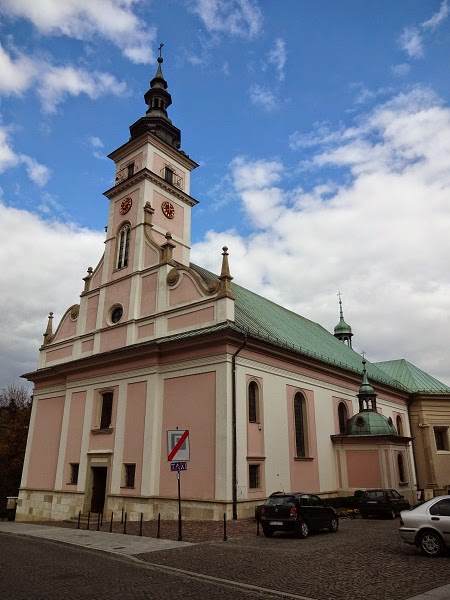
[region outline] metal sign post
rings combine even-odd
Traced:
[[[190,457],[189,430],[176,430],[167,430],[168,461],[171,462],[171,471],[177,471],[178,503],[178,541],[182,541],[182,527],[181,504],[181,480],[180,471],[187,470],[187,461],[189,461]]]

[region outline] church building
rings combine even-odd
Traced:
[[[157,71],[145,96],[146,114],[130,126],[130,139],[108,156],[116,165],[113,186],[104,193],[110,204],[104,254],[95,269],[89,267],[79,301],[68,309],[55,329],[50,312],[37,370],[24,376],[34,384],[34,400],[17,513],[17,520],[67,519],[81,512],[127,512],[129,519],[177,516],[177,473],[170,464],[184,457],[187,468],[179,474],[184,517],[203,519],[237,518],[252,515],[256,504],[276,490],[312,492],[326,497],[351,494],[367,487],[393,487],[414,503],[418,486],[440,489],[450,485],[448,425],[441,409],[443,400],[449,408],[450,388],[403,360],[372,364],[352,350],[352,330],[345,321],[340,300],[340,320],[333,335],[317,324],[232,282],[227,247],[223,248],[221,272],[216,275],[190,262],[191,211],[194,219],[197,200],[190,195],[190,176],[198,164],[181,149],[181,133],[167,115],[172,101],[159,57]],[[436,451],[446,460],[436,467],[433,456]],[[427,432],[427,454],[420,451]],[[439,408],[426,413],[430,401]],[[417,449],[412,443],[421,434]]]

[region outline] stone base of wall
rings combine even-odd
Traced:
[[[46,490],[33,490],[21,489],[19,495],[16,516],[16,521],[58,521],[69,520],[78,516],[79,512],[83,513],[84,497],[84,492],[66,492]],[[122,511],[127,514],[127,521],[136,521],[140,520],[142,512],[144,521],[157,519],[159,513],[162,519],[173,520],[178,519],[178,499],[147,498],[124,496],[107,496],[104,517],[108,520],[114,512],[114,520],[118,520],[122,516]],[[181,509],[183,520],[206,520],[221,521],[225,512],[227,520],[232,520],[232,503],[223,501],[182,500]],[[240,501],[237,508],[238,518],[254,517],[255,506],[263,501]]]
[[[65,493],[46,490],[20,490],[19,493],[16,517],[16,521],[41,521],[54,520],[58,521],[67,520],[76,515],[83,509],[84,493]]]

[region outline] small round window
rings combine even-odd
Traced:
[[[121,319],[123,315],[123,309],[121,306],[117,306],[112,310],[111,315],[111,321],[114,325],[114,323],[118,323]]]

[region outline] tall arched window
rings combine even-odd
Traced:
[[[397,415],[396,420],[396,424],[397,432],[399,436],[403,436],[404,435],[403,430],[403,426],[402,419],[400,415]]]
[[[117,261],[117,270],[128,266],[130,235],[131,228],[129,224],[125,224],[120,230],[118,234]]]
[[[248,421],[254,423],[259,422],[259,390],[255,381],[251,381],[248,386]]]
[[[294,398],[294,419],[295,433],[296,457],[302,458],[307,456],[307,414],[305,398],[299,393],[297,393]]]
[[[348,416],[348,412],[346,404],[344,402],[340,402],[338,406],[339,433],[344,436],[346,433],[347,424]]]
[[[406,481],[405,474],[404,463],[403,456],[400,452],[397,456],[398,469],[399,479],[400,482],[404,482]]]

